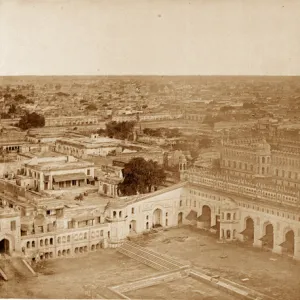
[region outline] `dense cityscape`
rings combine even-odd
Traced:
[[[170,77],[166,76],[114,77],[89,76],[39,77],[13,76],[0,78],[1,125],[0,137],[0,298],[41,298],[166,299],[166,294],[173,299],[299,299],[300,221],[300,77],[202,76]],[[83,284],[83,276],[90,278]]]

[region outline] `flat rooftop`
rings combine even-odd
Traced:
[[[25,158],[35,158],[33,157],[41,158],[50,157],[48,158],[55,157],[61,157],[65,156],[60,153],[49,151],[44,152],[38,151],[30,151],[32,152],[20,153],[17,155],[22,156]]]
[[[80,137],[78,138],[61,138],[57,141],[59,142],[68,144],[73,145],[77,145],[86,148],[94,148],[106,146],[111,145],[116,145],[122,143],[122,141],[117,139],[113,139],[105,137],[89,138],[91,137]]]
[[[104,208],[111,199],[111,198],[101,195],[97,192],[92,191],[88,192],[87,196],[84,196],[82,201],[80,201],[74,200],[75,196],[77,196],[81,193],[83,194],[84,191],[78,190],[76,189],[71,191],[65,190],[63,190],[63,193],[55,198],[47,200],[42,200],[41,202],[48,207],[56,207],[60,206],[69,208],[80,209],[85,209],[95,207],[102,207]],[[55,194],[54,192],[53,195]]]
[[[82,161],[69,162],[65,161],[59,161],[55,162],[39,162],[36,164],[32,163],[27,165],[32,167],[35,169],[42,171],[62,170],[70,170],[79,168],[83,168],[90,167],[94,166],[94,164],[90,162]]]

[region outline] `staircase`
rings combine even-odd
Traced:
[[[1,277],[0,279],[6,280],[10,280],[18,276],[18,274],[12,265],[9,260],[5,259],[4,260],[2,256],[0,259],[0,268],[2,272],[0,272],[2,276]]]
[[[10,280],[17,277],[30,277],[34,276],[34,275],[26,265],[23,261],[23,259],[19,257],[11,257],[6,255],[4,256],[2,255],[0,259],[0,268],[4,274],[5,275],[0,277],[7,277],[2,279],[6,280]]]
[[[117,248],[117,251],[127,256],[153,268],[160,271],[165,271],[174,270],[185,267],[189,267],[190,266],[185,266],[173,259],[160,254],[129,241],[125,241],[121,246]]]

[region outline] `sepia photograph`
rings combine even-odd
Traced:
[[[221,300],[300,300],[300,0],[0,0],[0,299]]]

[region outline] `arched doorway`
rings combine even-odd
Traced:
[[[108,193],[108,186],[105,184],[103,184],[103,193],[106,194]]]
[[[9,240],[4,238],[4,240],[3,238],[0,242],[0,254],[9,254],[10,250],[10,245]]]
[[[245,223],[245,228],[241,233],[244,237],[244,241],[248,242],[253,243],[254,239],[254,222],[252,218],[251,217],[247,217]]]
[[[201,220],[203,223],[203,228],[210,229],[211,227],[211,210],[209,206],[205,205],[202,208],[202,215],[200,216]]]
[[[161,227],[162,225],[162,210],[158,208],[159,209],[155,209],[155,211],[153,213],[153,225],[154,229],[156,227]]]
[[[132,220],[129,225],[129,229],[130,233],[132,233],[136,232],[136,221],[134,220]]]
[[[285,240],[281,245],[287,254],[292,255],[294,255],[294,251],[295,235],[293,230],[289,230],[285,235]]]
[[[181,225],[183,221],[183,212],[180,212],[178,215],[178,225]]]
[[[260,239],[262,242],[262,246],[272,249],[274,244],[274,229],[272,224],[267,224],[265,228],[265,235]]]

